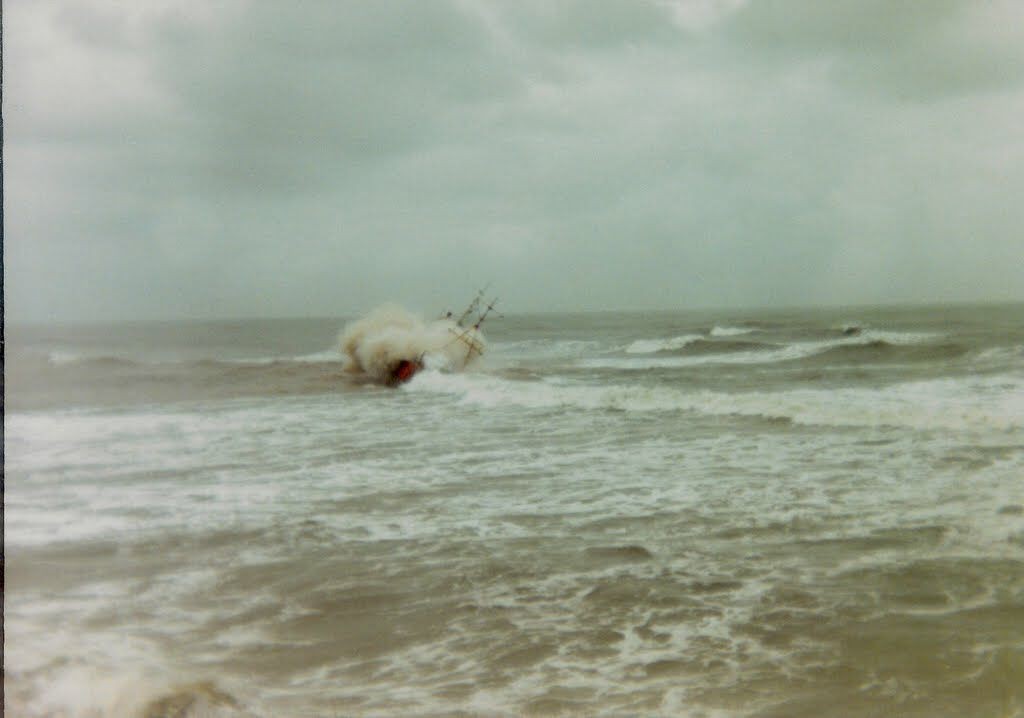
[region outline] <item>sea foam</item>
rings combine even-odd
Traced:
[[[417,360],[432,368],[458,371],[462,369],[479,354],[470,350],[468,342],[484,346],[483,334],[475,328],[465,328],[446,318],[428,322],[397,305],[389,304],[375,309],[366,316],[346,326],[339,339],[340,351],[347,360],[347,369],[356,374],[364,374],[376,380],[385,380],[395,363],[402,360]]]
[[[706,390],[692,391],[635,385],[555,385],[537,382],[515,382],[487,375],[459,376],[426,373],[409,386],[410,391],[454,394],[462,404],[492,408],[512,406],[534,409],[606,410],[632,412],[662,412],[687,411],[705,415],[757,417],[810,425],[879,427],[892,426],[921,430],[942,429],[1012,431],[1024,428],[1024,379],[1012,376],[998,376],[906,382],[883,388],[801,389],[778,391],[728,392]]]

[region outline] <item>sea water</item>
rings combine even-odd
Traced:
[[[513,316],[487,323],[488,353],[464,373],[423,370],[410,383],[392,389],[353,378],[334,347],[343,319],[8,327],[5,386],[5,709],[8,716],[922,716],[1024,716],[1024,306],[983,307]]]

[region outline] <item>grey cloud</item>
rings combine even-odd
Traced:
[[[515,77],[492,52],[472,18],[449,3],[350,4],[342,13],[334,3],[308,3],[299,14],[289,4],[261,3],[216,37],[194,31],[184,44],[164,46],[159,68],[165,82],[197,116],[212,156],[225,155],[232,165],[273,160],[278,153],[323,159],[323,152],[336,152],[339,160],[358,160],[409,149],[433,134],[451,116],[450,107],[485,99],[515,86]],[[281,166],[253,167],[273,171]]]
[[[1024,84],[1024,6],[1011,0],[980,3],[969,0],[909,0],[901,3],[882,0],[839,0],[827,3],[809,3],[802,0],[766,0],[748,3],[730,17],[721,29],[736,45],[750,49],[751,56],[777,61],[782,60],[825,63],[836,81],[866,92],[883,93],[899,99],[931,101],[957,95]]]
[[[969,0],[905,0],[899,3],[888,0],[836,0],[826,3],[810,3],[797,0],[763,0],[759,2],[747,2],[727,19],[726,27],[742,39],[779,52],[816,52],[837,50],[856,53],[900,46],[921,35],[928,35],[963,13],[974,3]]]
[[[555,4],[541,0],[528,0],[523,2],[498,5],[501,19],[507,31],[520,41],[536,50],[545,48],[559,52],[574,51],[611,50],[640,45],[680,42],[683,38],[678,28],[673,25],[670,5],[656,0],[568,0]]]
[[[879,3],[714,2],[683,23],[680,4],[619,2],[240,3],[216,7],[153,3],[122,17],[112,2],[15,4],[8,19],[7,137],[8,311],[21,317],[222,316],[349,314],[390,298],[433,310],[490,279],[516,310],[579,309],[1020,297],[1014,278],[1024,260],[1013,249],[1024,210],[1015,198],[1024,190],[1023,92],[1015,80],[1013,5],[908,2],[886,17]],[[940,57],[960,74],[929,72]]]

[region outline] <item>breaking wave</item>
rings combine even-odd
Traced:
[[[1017,363],[1024,359],[1024,345],[1017,345],[1015,346],[993,347],[979,351],[975,358],[980,363],[993,363],[997,364],[1007,362]]]
[[[741,339],[713,339],[700,335],[684,335],[674,338],[637,340],[626,348],[626,354],[640,356],[620,357],[597,357],[584,360],[582,365],[592,368],[631,369],[636,370],[692,366],[708,364],[761,364],[799,360],[814,357],[863,359],[918,360],[955,358],[967,353],[968,349],[956,344],[934,344],[933,339],[942,338],[942,334],[867,330],[857,334],[822,340],[798,341],[786,344],[779,344]]]
[[[450,319],[440,319],[427,322],[397,305],[389,304],[377,308],[364,317],[346,326],[339,339],[339,349],[347,361],[347,370],[355,374],[362,374],[376,380],[386,380],[393,365],[402,360],[419,360],[431,368],[457,371],[462,369],[476,356],[459,337],[464,336],[475,343],[485,344],[482,334],[474,328],[462,328]]]
[[[715,337],[731,337],[750,333],[755,330],[752,328],[720,326],[714,326],[710,332],[710,336]]]
[[[255,714],[238,699],[210,680],[176,683],[167,676],[159,677],[152,671],[124,670],[86,663],[80,658],[73,659],[64,657],[27,671],[11,671],[5,678],[5,707],[11,714],[32,718],[92,718],[106,716],[132,716],[138,718],[253,718]]]
[[[632,342],[626,349],[626,353],[633,354],[650,354],[678,350],[694,342],[701,340],[703,336],[696,334],[687,334],[671,338],[657,339],[643,339]]]
[[[647,355],[635,357],[599,357],[583,360],[580,365],[590,368],[604,368],[626,370],[636,370],[678,368],[704,365],[725,364],[756,364],[771,363],[798,359],[815,354],[822,350],[818,343],[808,343],[777,347],[763,345],[753,350],[742,350],[735,347],[727,347],[724,351],[706,346],[690,352],[663,353],[659,355]]]
[[[749,351],[779,350],[781,345],[754,341],[742,340],[715,340],[701,339],[686,346],[678,353],[685,355],[720,354]]]
[[[1024,379],[1007,375],[968,379],[946,379],[909,382],[882,388],[810,389],[741,392],[693,391],[631,385],[555,385],[549,382],[510,381],[491,376],[456,376],[427,371],[408,386],[409,391],[455,395],[463,404],[492,408],[515,406],[533,409],[566,409],[622,411],[633,413],[686,411],[709,416],[742,416],[810,425],[879,427],[892,426],[923,430],[943,429],[1015,431],[1024,428]]]
[[[727,347],[731,342],[709,340],[708,337],[717,338],[738,336],[753,332],[753,329],[722,327],[714,326],[707,335],[701,334],[686,334],[668,338],[648,339],[637,339],[624,349],[627,354],[653,354],[679,351],[697,346]],[[757,345],[756,341],[750,344]]]
[[[60,366],[77,363],[87,360],[89,358],[76,352],[62,351],[53,351],[48,353],[47,360],[51,365]]]

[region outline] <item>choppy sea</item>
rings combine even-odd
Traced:
[[[399,389],[353,380],[334,347],[343,319],[7,327],[5,372],[4,703],[10,717],[201,716],[921,716],[1024,716],[1024,305],[974,307],[510,316],[487,323],[485,358],[465,373],[422,372]]]

